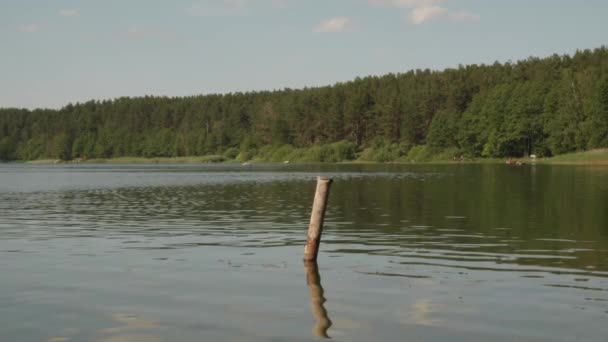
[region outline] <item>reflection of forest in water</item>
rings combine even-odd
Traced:
[[[342,189],[336,184],[335,191],[343,190],[345,194],[332,197],[334,209],[337,201],[341,200],[338,221],[357,222],[357,232],[382,232],[385,238],[379,237],[366,242],[372,245],[426,248],[433,250],[439,249],[467,253],[488,253],[512,256],[501,261],[527,265],[566,267],[584,269],[591,264],[597,270],[608,270],[608,170],[600,168],[542,166],[528,165],[517,167],[498,165],[464,165],[460,167],[438,168],[446,173],[442,176],[422,181],[397,181],[390,179],[379,179],[369,182],[363,181],[349,189]],[[548,254],[565,258],[544,258],[538,256]],[[403,253],[402,247],[385,253]]]
[[[533,335],[544,341],[570,341],[568,333],[589,337],[580,341],[596,341],[603,333],[601,322],[606,313],[608,270],[608,169],[597,167],[459,165],[293,165],[241,171],[240,166],[226,166],[226,172],[182,171],[188,166],[163,166],[163,170],[148,169],[121,171],[121,166],[92,166],[57,169],[46,166],[26,174],[27,184],[16,186],[8,172],[0,173],[0,189],[9,184],[14,190],[0,192],[0,268],[5,275],[0,283],[0,305],[7,323],[0,327],[1,335],[17,340],[48,340],[135,341],[139,339],[171,341],[187,335],[186,340],[308,340],[311,335],[346,340],[397,340],[405,332],[414,340],[485,340],[512,340],[514,331],[524,340]],[[300,264],[314,190],[314,180],[319,173],[334,178],[319,258],[322,267]],[[65,190],[48,179],[64,178]],[[29,166],[5,166],[22,170]],[[303,270],[308,283],[304,288]],[[111,185],[114,178],[121,186]]]
[[[77,191],[0,194],[0,208],[17,216],[29,217],[32,211],[69,220],[73,225],[58,224],[52,234],[143,234],[153,236],[164,234],[199,234],[206,239],[190,239],[182,243],[175,241],[171,247],[183,247],[195,243],[234,246],[272,246],[301,244],[303,222],[307,222],[314,190],[314,173],[300,173],[312,171],[329,174],[336,180],[332,190],[326,222],[325,250],[368,253],[373,246],[382,246],[381,254],[409,257],[414,249],[427,251],[426,257],[457,261],[474,261],[476,254],[480,260],[521,265],[563,267],[587,270],[592,265],[595,271],[608,271],[608,170],[600,167],[570,167],[539,165],[510,166],[502,165],[436,165],[408,166],[363,165],[343,167],[345,172],[340,172],[340,166],[300,166],[295,173],[260,173],[261,182],[255,181],[256,172],[249,174],[249,181],[236,181],[238,173],[217,174],[219,180],[205,185],[106,188]],[[31,230],[23,229],[14,232],[16,236],[41,233],[33,226]],[[222,184],[221,176],[229,180]]]

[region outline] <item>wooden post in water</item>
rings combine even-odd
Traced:
[[[321,238],[327,202],[332,181],[331,179],[323,177],[317,177],[317,184],[308,232],[307,240],[304,252],[304,261],[316,261]]]

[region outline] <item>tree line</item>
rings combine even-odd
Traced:
[[[311,161],[338,161],[358,158],[379,161],[402,160],[418,154],[455,154],[473,157],[518,157],[533,154],[547,156],[608,146],[608,47],[582,50],[570,55],[554,55],[544,58],[530,58],[516,62],[461,66],[440,71],[425,69],[381,76],[370,76],[324,87],[178,97],[147,96],[69,104],[59,110],[0,108],[0,160],[106,158],[127,156],[168,157],[211,155],[219,154],[243,160],[254,158],[279,159],[292,154]]]

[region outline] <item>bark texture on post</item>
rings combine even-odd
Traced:
[[[316,191],[308,231],[308,235],[304,253],[304,261],[315,261],[317,258],[319,243],[320,243],[328,197],[332,180],[324,177],[318,177]]]
[[[324,306],[326,300],[324,296],[324,290],[321,284],[321,280],[316,261],[306,262],[305,260],[304,264],[306,273],[306,279],[310,294],[312,314],[316,322],[315,326],[313,328],[313,335],[322,338],[330,338],[327,332],[333,322],[329,319],[327,311]]]

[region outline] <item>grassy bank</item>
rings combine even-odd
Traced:
[[[50,159],[46,159],[27,161],[27,163],[38,164],[78,163],[98,163],[121,164],[177,164],[182,163],[186,164],[193,163],[191,164],[200,163],[214,163],[229,162],[230,160],[223,156],[219,155],[210,155],[208,156],[171,157],[157,157],[153,158],[137,157],[124,157],[97,159],[92,159],[82,160],[80,159],[68,161],[63,161]]]
[[[543,163],[552,164],[590,165],[608,165],[608,149],[593,149],[595,150],[565,154],[541,160]]]
[[[58,163],[58,160],[54,159],[37,159],[39,160],[25,161],[26,163],[35,164],[51,164]],[[24,161],[19,161],[22,162]]]
[[[143,164],[186,164],[236,162],[276,162],[351,163],[398,163],[409,164],[414,163],[437,164],[468,163],[504,163],[507,158],[471,158],[463,156],[455,149],[446,150],[438,153],[433,153],[425,146],[417,146],[410,148],[398,144],[378,146],[371,146],[359,151],[353,144],[345,142],[336,143],[305,148],[297,148],[289,145],[277,146],[267,146],[258,150],[242,152],[237,154],[232,151],[223,155],[192,156],[184,157],[157,157],[153,158],[137,157],[119,157],[115,158],[63,161],[52,159],[46,159],[27,161],[27,163],[40,164],[75,163]],[[566,154],[549,158],[532,159],[528,158],[513,158],[514,162],[546,164],[583,165],[608,165],[608,149],[597,149],[588,151]]]

